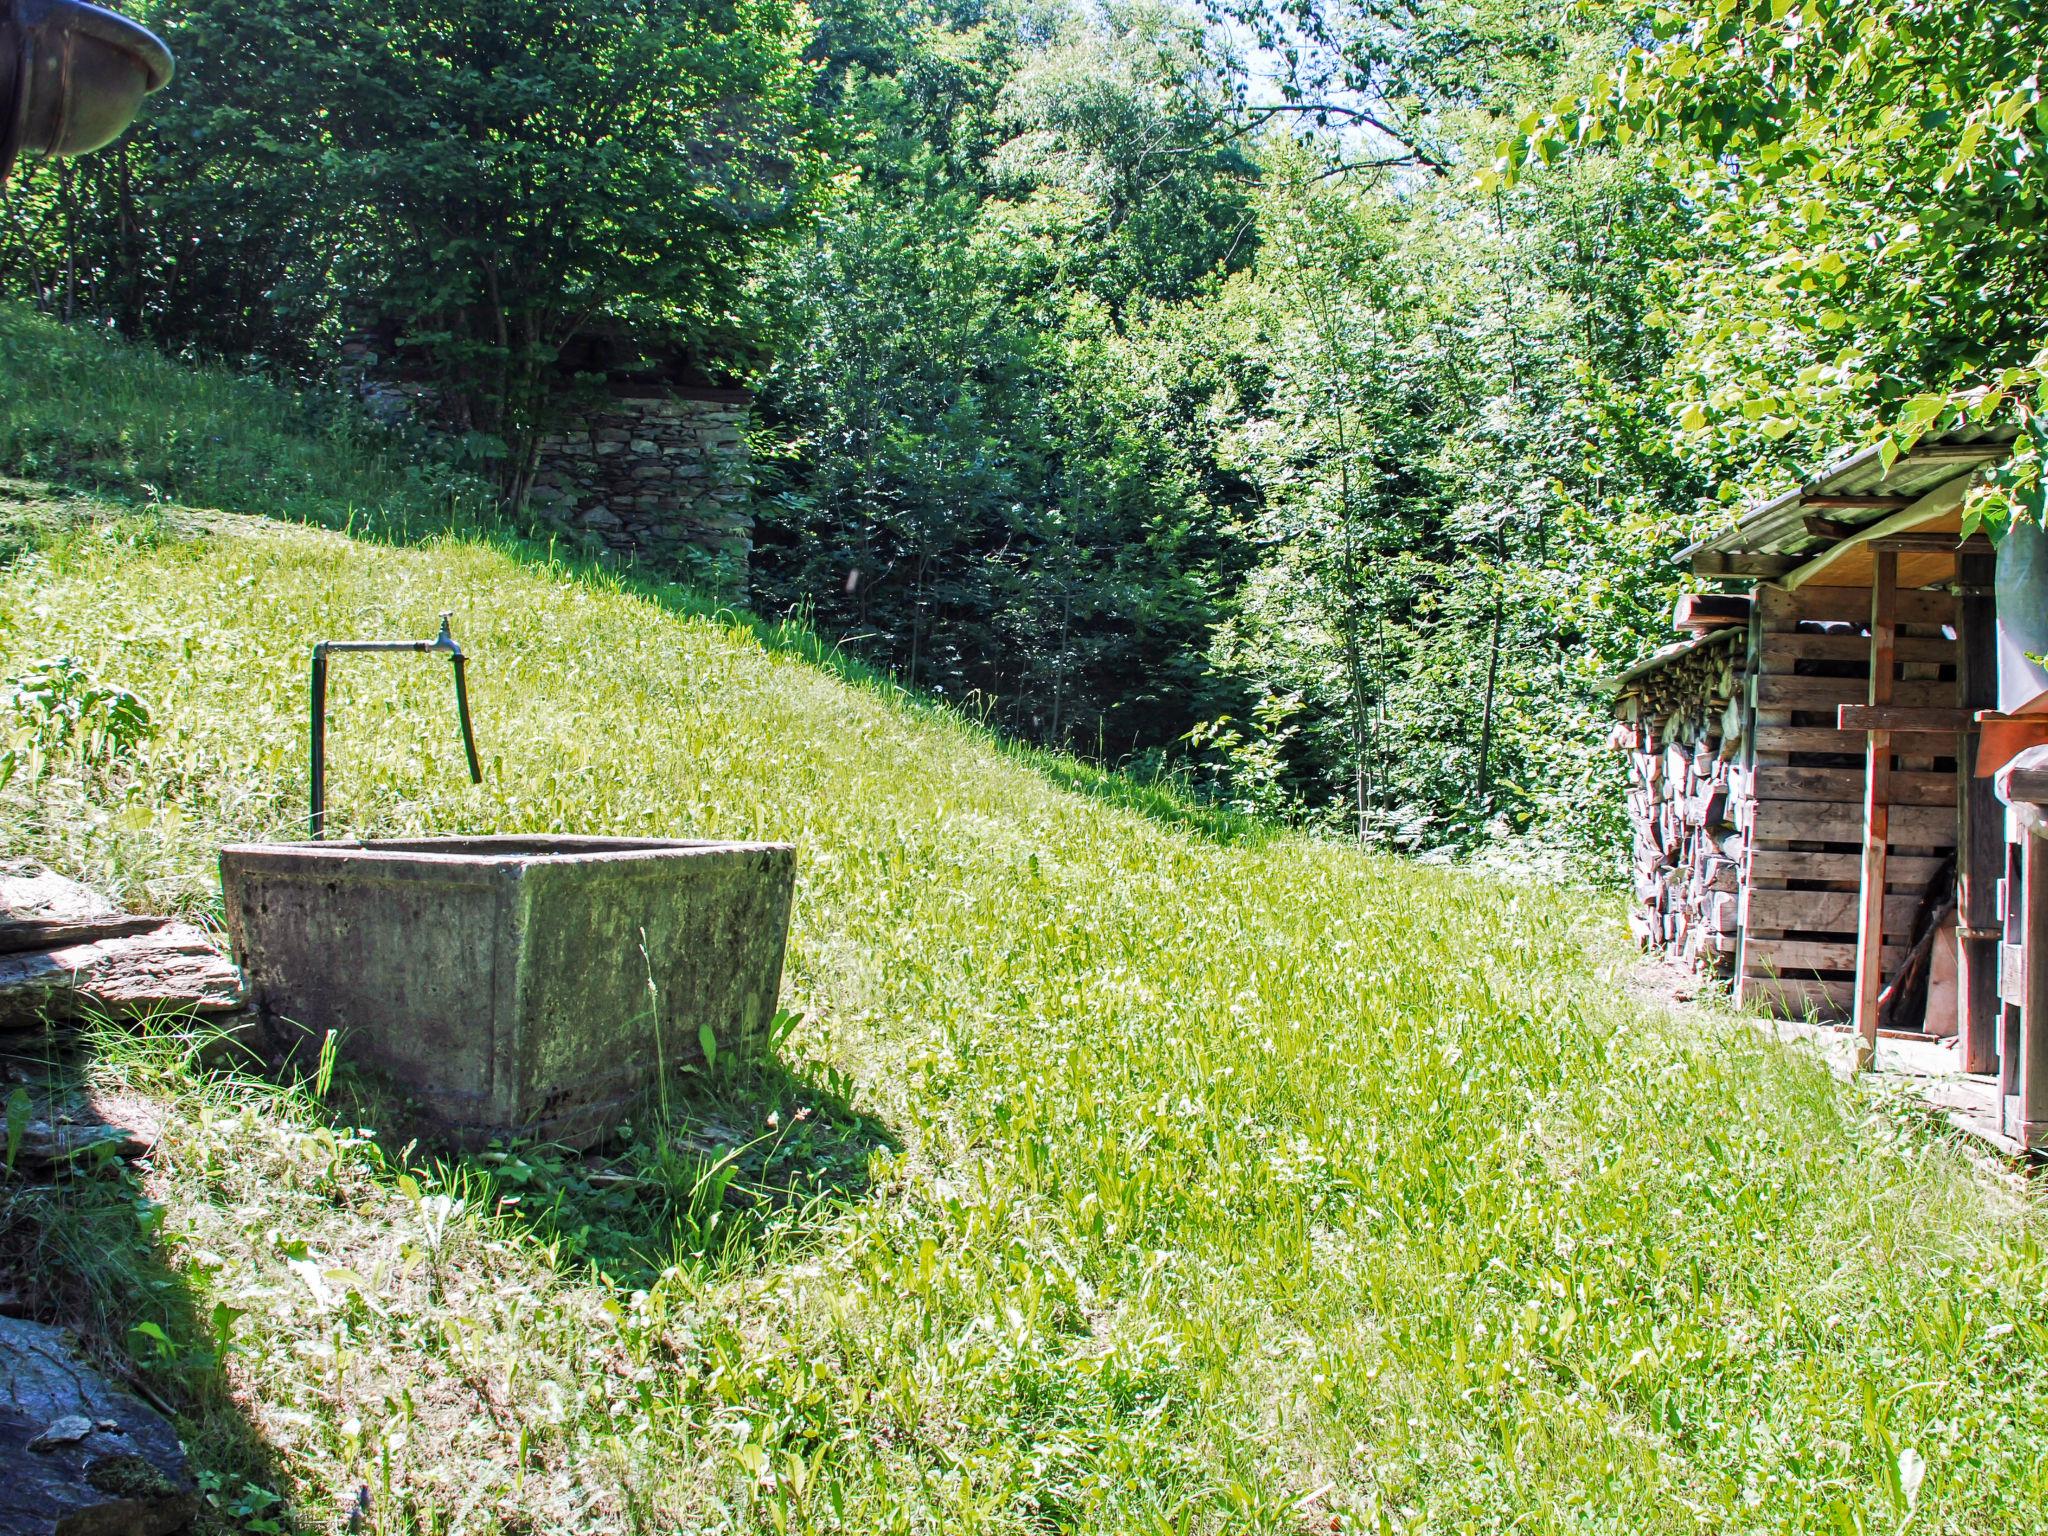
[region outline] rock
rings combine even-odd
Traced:
[[[0,954],[55,947],[62,944],[147,931],[162,919],[125,914],[101,894],[31,863],[16,862],[0,865]]]
[[[38,951],[0,955],[0,1031],[33,1028],[45,1019],[74,1019],[96,1011],[117,1018],[133,1018],[164,1009],[192,1009],[205,1013],[231,1012],[243,1005],[241,975],[202,931],[181,923],[154,920],[148,931],[111,936]]]
[[[0,1317],[0,1536],[169,1536],[188,1527],[200,1511],[200,1499],[176,1433],[163,1417],[104,1378],[78,1357],[62,1330],[20,1319]]]
[[[78,1415],[69,1415],[56,1420],[28,1442],[28,1450],[36,1452],[45,1452],[82,1441],[95,1430],[94,1420]]]
[[[22,1132],[15,1159],[16,1168],[43,1168],[87,1157],[98,1148],[110,1148],[112,1156],[123,1159],[137,1157],[148,1149],[152,1138],[129,1126],[102,1122],[72,1123],[36,1119],[28,1121]]]

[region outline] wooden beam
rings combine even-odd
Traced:
[[[2004,778],[2004,797],[2010,804],[2023,802],[2036,805],[2048,803],[2048,767],[2037,767],[2027,762],[2015,766],[2009,765]]]
[[[1800,562],[1792,556],[1753,552],[1733,552],[1702,550],[1692,555],[1692,568],[1695,574],[1705,577],[1744,580],[1774,580],[1793,570]]]
[[[1880,995],[1884,985],[1884,906],[1890,799],[1889,788],[1891,745],[1889,731],[1875,728],[1867,734],[1863,850],[1853,1019],[1859,1039],[1858,1068],[1868,1068],[1875,1060]],[[1875,708],[1891,704],[1894,683],[1898,554],[1882,548],[1875,553],[1871,603],[1871,627],[1868,703]]]
[[[1953,532],[1938,531],[1934,532],[1904,532],[1866,540],[1873,550],[1906,553],[1954,554],[1961,548],[1961,535]]]
[[[1747,624],[1752,606],[1751,598],[1747,594],[1689,593],[1678,597],[1674,613],[1674,626],[1698,633]]]
[[[1844,704],[1837,708],[1839,729],[1858,731],[1953,732],[1975,734],[1977,727],[1972,712],[1961,708],[1882,706]]]
[[[1888,495],[1817,494],[1802,496],[1800,505],[1805,508],[1824,509],[1901,510],[1913,504],[1918,498],[1913,496]]]
[[[1815,538],[1832,541],[1850,538],[1856,531],[1855,525],[1813,514],[1802,517],[1802,525],[1806,533]]]
[[[1998,1068],[1999,948],[1996,887],[2004,864],[2004,817],[1992,780],[1976,776],[1977,734],[1966,725],[1958,728],[1958,926],[1959,936],[1958,1023],[1964,1072],[1989,1074]],[[1967,550],[1958,557],[1957,640],[1957,697],[1972,726],[1976,710],[1996,707],[1997,693],[1993,555]]]

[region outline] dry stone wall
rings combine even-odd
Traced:
[[[738,594],[744,590],[754,527],[749,449],[750,397],[741,391],[644,384],[619,387],[575,416],[541,444],[528,504],[537,524],[591,546],[688,576],[697,584]],[[432,386],[395,376],[372,338],[356,337],[341,346],[341,376],[374,418],[393,425],[410,419],[432,427],[442,421]]]
[[[542,444],[530,501],[537,518],[625,555],[736,585],[743,583],[755,523],[750,501],[752,478],[746,439],[749,406],[743,394],[674,392],[613,398],[573,420]]]

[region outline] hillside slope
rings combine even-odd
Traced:
[[[33,1306],[79,1318],[179,1407],[230,1525],[345,1530],[1688,1531],[2034,1530],[2048,1487],[2048,1271],[2039,1216],[1929,1130],[1726,1018],[1699,1037],[1627,1000],[1607,916],[1574,897],[1282,837],[1218,840],[1136,793],[1007,753],[970,725],[819,665],[806,647],[515,544],[445,535],[399,545],[263,519],[261,495],[205,513],[35,484],[0,489],[0,521],[67,524],[0,569],[0,677],[59,654],[147,701],[155,731],[134,759],[100,766],[58,753],[0,788],[0,854],[30,853],[143,904],[208,913],[218,841],[295,835],[304,806],[303,671],[315,637],[428,633],[444,608],[469,652],[485,784],[464,782],[441,669],[368,657],[335,673],[330,807],[359,832],[558,830],[788,838],[801,852],[786,1005],[804,1016],[770,1061],[697,1074],[602,1161],[525,1147],[443,1164],[361,1129],[362,1101],[207,1072],[179,1033],[99,1042],[98,1083],[162,1107],[167,1129],[137,1188],[109,1175],[40,1191],[0,1183],[0,1253]],[[67,474],[60,445],[0,471]],[[148,409],[174,421],[180,385],[167,374]],[[728,1194],[719,1148],[747,1143]],[[36,390],[15,352],[7,399]],[[232,412],[207,429],[237,455]]]

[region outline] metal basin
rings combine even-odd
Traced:
[[[144,97],[168,84],[173,72],[172,56],[163,42],[150,30],[109,10],[78,0],[0,0],[0,179],[4,179],[18,153],[74,155],[100,148],[115,139],[131,123]]]
[[[794,851],[789,845],[572,837],[454,837],[423,840],[237,845],[222,849],[221,870],[229,929],[252,996],[280,1050],[304,1056],[335,1030],[341,1057],[370,1068],[410,1099],[421,1127],[461,1146],[515,1133],[584,1147],[602,1138],[666,1070],[700,1058],[699,1030],[708,1027],[720,1052],[757,1050],[776,1009],[794,881]]]

